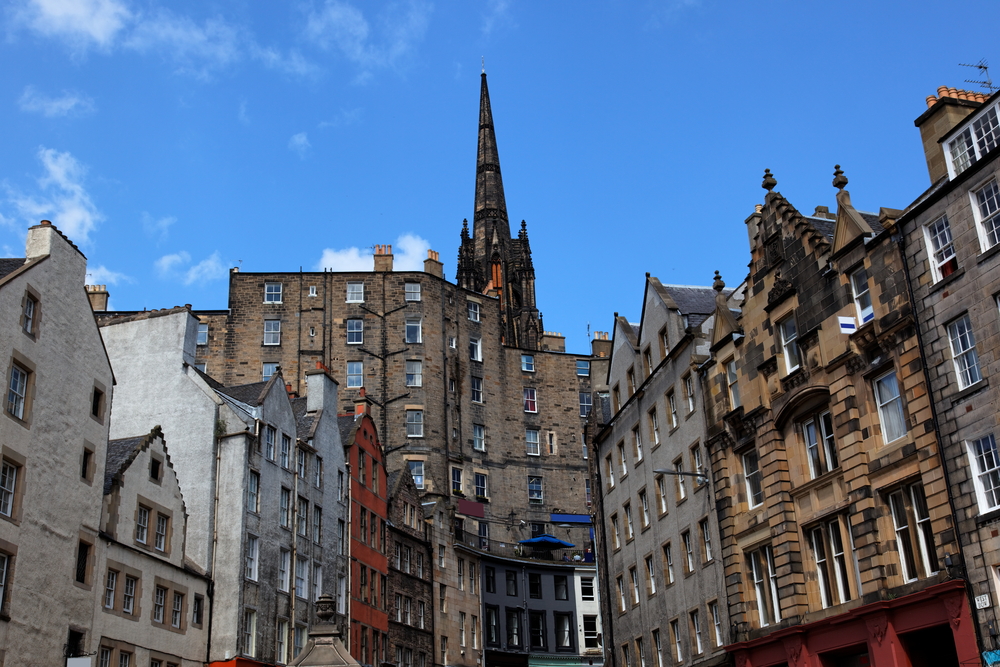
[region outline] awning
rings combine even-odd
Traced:
[[[552,513],[550,516],[550,521],[557,524],[562,523],[590,524],[591,520],[590,516],[586,514],[562,514]]]

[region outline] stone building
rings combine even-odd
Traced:
[[[433,550],[427,536],[428,527],[424,519],[424,511],[419,492],[408,470],[404,469],[392,473],[388,479],[388,530],[389,562],[388,566],[389,592],[392,597],[389,616],[389,634],[390,652],[385,661],[393,662],[400,667],[429,667],[434,661],[434,606],[432,575]]]
[[[342,494],[345,464],[336,417],[337,384],[321,369],[307,372],[308,398],[291,398],[279,373],[268,381],[225,387],[193,367],[199,322],[186,307],[108,318],[100,329],[116,374],[112,435],[122,438],[159,424],[165,433],[188,513],[186,552],[192,568],[213,578],[213,591],[209,665],[244,657],[274,663],[286,663],[305,646],[307,627],[315,621],[312,603],[323,591],[342,591],[347,574],[342,536],[334,527],[347,518],[347,503]]]
[[[940,87],[937,96],[927,97],[928,109],[914,122],[920,130],[932,185],[899,218],[898,226],[906,259],[925,365],[945,462],[944,479],[953,496],[956,526],[963,547],[949,551],[956,568],[963,568],[977,607],[974,616],[983,649],[998,649],[1000,589],[1000,543],[997,527],[1000,516],[1000,461],[995,440],[1000,432],[997,407],[1000,402],[1000,387],[992,373],[1000,371],[1000,337],[997,296],[1000,292],[1000,210],[998,131],[997,113],[1000,97]]]
[[[338,418],[345,459],[347,463],[350,505],[348,528],[348,544],[351,570],[348,617],[350,625],[346,644],[352,655],[362,664],[376,665],[389,661],[389,634],[388,616],[389,602],[387,546],[388,520],[387,505],[388,484],[383,449],[379,441],[374,422],[369,412],[371,403],[362,394],[357,403],[355,415],[343,415]]]
[[[111,392],[114,378],[83,287],[87,258],[47,220],[28,229],[25,257],[0,259],[0,352],[4,381],[4,398],[0,420],[0,662],[7,664],[64,664],[67,656],[83,656],[97,651],[99,639],[90,632],[94,618],[94,601],[103,585],[100,526]]]
[[[93,632],[98,665],[148,665],[152,667],[201,667],[207,655],[209,621],[211,614],[208,577],[192,568],[185,556],[187,514],[180,486],[161,431],[158,427],[143,436],[109,441],[103,486],[104,498],[100,535],[101,569],[97,578]]]
[[[615,653],[621,665],[670,663],[713,664],[725,653],[722,647],[728,643],[729,616],[726,601],[715,501],[705,446],[705,419],[699,366],[708,359],[717,294],[711,288],[665,285],[647,273],[640,323],[634,325],[616,312],[607,380],[610,391],[610,412],[592,437],[594,487],[599,495],[597,515],[601,519],[598,556],[601,568],[605,652]]]
[[[724,303],[717,306],[711,360],[704,365],[709,436],[707,441],[718,502],[725,581],[733,630],[727,649],[739,665],[970,664],[979,660],[964,583],[948,570],[959,548],[917,335],[900,249],[894,238],[900,211],[882,208],[877,215],[856,210],[846,189],[847,180],[838,167],[835,173],[837,212],[831,215],[824,207],[804,216],[775,189],[776,179],[766,171],[764,201],[746,221],[752,259],[740,317],[737,321]]]

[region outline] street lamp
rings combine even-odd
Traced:
[[[706,484],[708,480],[708,473],[704,470],[700,470],[697,472],[691,472],[663,469],[654,469],[653,472],[659,474],[663,474],[679,476],[688,476],[695,477],[698,484]]]

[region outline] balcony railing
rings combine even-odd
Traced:
[[[481,537],[470,532],[455,529],[455,542],[475,550],[489,553],[500,557],[575,563],[594,563],[593,553],[588,553],[586,548],[577,547],[560,549],[542,549],[518,543],[519,539],[505,540],[499,540]]]

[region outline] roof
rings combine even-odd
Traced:
[[[318,420],[319,415],[322,411],[315,411],[311,413],[307,411],[308,399],[303,397],[291,399],[291,405],[296,424],[297,438],[301,440],[307,440],[313,437],[314,433],[314,428]]]
[[[148,435],[111,440],[108,443],[103,493],[106,495],[110,493],[112,488],[114,479],[129,466],[135,456],[142,448],[148,437]]]
[[[25,258],[0,258],[0,279],[11,273],[25,264]]]
[[[663,285],[664,289],[668,292],[682,314],[690,315],[694,314],[709,315],[714,313],[716,305],[716,291],[711,287],[707,287],[676,285]],[[733,291],[728,289],[727,295]]]
[[[358,415],[350,414],[352,415],[338,415],[338,425],[340,432],[342,445],[347,446],[353,444],[351,437],[354,431]]]
[[[816,230],[832,241],[837,221],[826,218],[807,216],[803,216]],[[858,211],[858,213],[872,229],[875,236],[885,231],[880,223],[878,214]]]
[[[257,382],[248,384],[231,386],[222,386],[216,387],[216,391],[224,394],[238,401],[255,407],[261,404],[266,393],[265,389],[271,380],[265,382]]]

